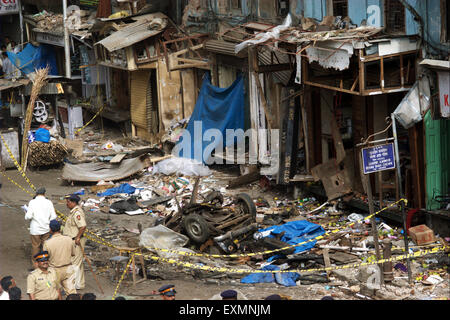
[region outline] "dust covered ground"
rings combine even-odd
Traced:
[[[231,289],[238,290],[240,300],[261,300],[272,294],[280,294],[294,300],[319,300],[324,296],[332,296],[337,300],[362,300],[355,293],[360,292],[356,278],[357,269],[351,269],[342,277],[332,273],[329,283],[305,283],[301,281],[294,287],[286,287],[275,283],[259,284],[242,284],[239,280],[245,276],[238,274],[214,273],[190,269],[184,267],[146,260],[150,279],[140,282],[134,287],[130,276],[122,281],[116,296],[123,296],[130,300],[160,300],[159,296],[148,295],[153,291],[165,284],[175,284],[177,293],[177,300],[198,300],[219,299],[218,294],[224,290]],[[29,221],[24,220],[24,212],[20,207],[28,202],[32,197],[3,177],[3,186],[0,190],[0,276],[12,275],[16,280],[17,286],[22,289],[22,299],[29,300],[26,291],[26,278],[31,267],[30,260],[31,245],[29,233]],[[102,293],[87,263],[85,262],[86,288],[79,293],[93,292],[99,300],[110,300],[117,289],[117,281],[113,280],[113,269],[108,259],[119,254],[117,251],[107,246],[87,240],[85,251],[93,265],[93,269],[104,293]],[[88,225],[88,229],[121,246],[127,246],[127,242],[118,243],[124,233],[124,228],[137,229],[139,222],[145,228],[153,226],[154,222],[146,215],[129,216],[125,214],[117,215],[96,211],[85,210]],[[46,170],[28,171],[27,175],[35,186],[46,186],[47,196],[54,204],[56,209],[67,215],[68,213],[63,197],[84,187],[87,191],[90,185],[80,184],[71,185],[61,179],[61,167]],[[382,300],[426,300],[450,298],[448,272],[444,282],[436,286],[427,286],[401,283],[395,286],[386,286],[375,299]],[[283,199],[288,197],[287,189],[273,188],[266,190],[257,182],[234,190],[233,193],[246,192],[254,199],[261,197],[268,199]],[[206,178],[214,181],[214,186],[218,189],[225,187],[229,181],[239,175],[239,170],[230,170],[213,170],[213,175]],[[27,187],[27,183],[16,170],[6,170],[7,175],[23,187]],[[218,259],[216,266],[227,266],[240,269],[243,264],[233,259],[226,261]],[[194,263],[202,263],[215,264],[196,257],[184,257],[182,261]],[[421,265],[413,261],[413,276],[419,273]],[[83,200],[93,197],[92,193],[82,196]],[[136,238],[135,234],[128,232],[129,236]],[[137,275],[137,280],[143,279]],[[347,289],[353,287],[353,291]]]
[[[136,296],[147,294],[165,284],[175,284],[177,292],[177,300],[205,300],[210,299],[224,290],[231,289],[238,290],[240,299],[260,300],[271,294],[278,294],[288,296],[295,300],[316,300],[333,292],[338,295],[337,299],[355,299],[336,290],[326,290],[324,285],[301,285],[294,287],[286,287],[276,284],[240,284],[241,275],[233,275],[229,276],[217,274],[209,276],[203,272],[188,270],[180,267],[158,263],[151,266],[157,270],[155,279],[151,279],[138,283],[134,289],[131,278],[121,282],[117,295],[124,296],[128,299],[160,300],[158,296]],[[1,203],[5,204],[0,207],[0,230],[1,234],[0,249],[0,276],[11,275],[16,279],[17,286],[22,289],[24,301],[28,299],[26,292],[26,280],[30,263],[31,243],[29,233],[29,221],[25,221],[23,211],[20,207],[28,202],[32,197],[3,177],[3,186],[0,191]],[[28,171],[27,175],[36,186],[41,185],[45,186],[47,190],[47,196],[54,204],[56,209],[65,214],[69,212],[62,197],[80,189],[82,185],[69,185],[61,180],[61,169],[51,169],[43,171]],[[87,264],[85,263],[86,288],[79,293],[94,292],[99,300],[107,300],[111,298],[115,291],[117,284],[111,280],[111,271],[94,265],[97,274],[97,278],[104,292],[102,294]],[[111,228],[128,223],[136,229],[137,221],[142,221],[145,229],[145,216],[110,215],[111,220],[107,226]],[[106,220],[108,215],[101,212],[86,212],[88,228],[92,229],[99,226],[99,222]],[[91,258],[99,250],[104,250],[105,256],[113,256],[118,254],[111,251],[105,246],[92,244],[88,241],[86,252]],[[7,170],[6,174],[20,185],[27,187],[26,183],[16,170]],[[245,191],[255,198],[261,193],[258,187],[254,189],[237,189],[236,192]]]

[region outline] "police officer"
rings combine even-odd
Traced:
[[[75,285],[76,289],[84,289],[85,285],[83,255],[86,239],[83,235],[86,229],[85,213],[79,205],[81,198],[77,195],[72,194],[66,198],[66,205],[70,210],[70,214],[66,221],[63,231],[63,235],[68,236],[74,241],[75,247],[75,254],[72,258],[72,264],[75,271]]]
[[[49,266],[49,256],[47,251],[41,251],[34,256],[35,260],[37,264],[37,269],[30,273],[27,278],[27,292],[31,300],[62,300],[62,298],[57,279],[57,275],[55,270]]]
[[[237,292],[234,290],[225,290],[220,294],[222,298],[222,300],[238,300],[237,297]]]
[[[175,286],[173,285],[165,285],[158,289],[158,290],[162,300],[175,300],[176,291],[175,290]]]
[[[49,263],[50,267],[54,268],[58,276],[58,282],[63,289],[66,295],[72,294],[76,294],[75,283],[75,273],[72,264],[72,258],[75,254],[75,246],[71,238],[60,233],[61,226],[58,220],[50,220],[50,225],[51,237],[44,242],[43,250],[49,252]]]

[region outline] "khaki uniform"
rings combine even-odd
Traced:
[[[70,237],[62,235],[58,233],[53,235],[49,240],[45,241],[43,248],[44,251],[48,251],[49,255],[49,263],[50,267],[54,268],[58,277],[58,282],[64,290],[66,294],[76,293],[75,284],[75,271],[71,263],[72,258],[75,254],[75,248],[73,240]]]
[[[82,210],[80,206],[77,206],[72,209],[68,218],[67,219],[63,229],[63,235],[68,236],[74,241],[80,229],[81,228],[86,226],[85,215],[84,211]],[[84,269],[83,258],[83,253],[86,241],[86,238],[83,236],[80,240],[80,246],[76,245],[75,248],[75,254],[71,260],[73,267],[75,271],[75,285],[76,289],[84,289],[85,285]]]
[[[27,278],[27,294],[33,294],[37,300],[58,300],[59,296],[59,288],[56,271],[53,268],[49,267],[47,271],[49,272],[45,274],[42,270],[38,268],[29,274]]]

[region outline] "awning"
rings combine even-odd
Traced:
[[[101,44],[110,52],[125,48],[162,32],[166,28],[168,21],[168,17],[161,13],[156,13],[154,14],[149,14],[141,16],[137,16],[133,18],[136,22],[129,24],[100,41],[94,45]]]
[[[28,79],[20,79],[13,81],[12,80],[0,79],[0,91],[23,86],[28,84],[31,81]]]
[[[137,158],[123,160],[120,164],[113,164],[100,162],[94,163],[89,163],[73,164],[65,163],[62,174],[62,179],[70,181],[97,182],[102,180],[107,181],[117,181],[128,177],[142,170],[146,167],[144,159],[139,157]]]
[[[420,65],[425,66],[429,68],[442,70],[446,71],[450,70],[450,61],[441,60],[425,59],[421,62],[420,61]]]

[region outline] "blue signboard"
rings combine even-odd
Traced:
[[[391,142],[391,144],[376,146],[368,148],[362,149],[362,153],[364,174],[368,174],[381,171],[395,169],[395,159],[394,146]]]

